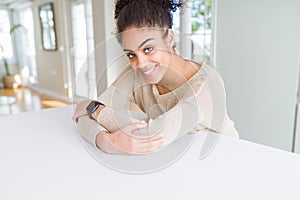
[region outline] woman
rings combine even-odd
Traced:
[[[184,59],[175,53],[174,47],[175,39],[172,28],[172,13],[182,6],[178,1],[164,0],[117,0],[115,7],[115,17],[119,42],[131,63],[112,85],[95,101],[84,101],[79,103],[74,114],[74,120],[78,122],[78,128],[81,135],[87,140],[105,152],[117,154],[147,154],[157,151],[185,134],[199,132],[203,130],[211,130],[220,133],[238,135],[233,123],[229,118],[226,111],[225,91],[222,80],[216,71],[204,63],[198,63]],[[126,109],[129,103],[134,104],[147,115],[144,121],[140,117],[125,115],[130,114]]]

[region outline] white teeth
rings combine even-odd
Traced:
[[[155,70],[156,66],[142,73],[146,74],[144,75],[149,75],[150,74]]]

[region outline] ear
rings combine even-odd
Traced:
[[[175,43],[175,38],[174,31],[172,29],[168,29],[168,32],[167,41],[170,47],[173,49],[173,47]]]

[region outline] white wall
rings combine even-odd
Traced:
[[[269,145],[283,149],[290,150],[292,145],[294,121],[299,68],[300,26],[300,1],[296,0],[287,0],[283,1],[279,0],[216,0],[217,13],[216,20],[216,59],[215,61],[221,72],[224,79],[227,92],[228,110],[230,115],[235,122],[241,137],[256,142]]]
[[[64,21],[66,13],[65,6],[63,5],[65,1],[55,0],[50,1],[48,0],[34,0],[33,3],[34,20],[36,29],[35,35],[36,39],[36,56],[37,60],[38,80],[38,84],[35,89],[39,90],[43,92],[61,99],[68,99],[68,89],[64,86],[68,81],[66,75],[67,67],[65,63],[67,58],[66,49],[67,49],[65,36]],[[45,51],[42,47],[41,28],[39,16],[39,6],[49,2],[53,2],[54,6],[55,22],[57,45],[57,51]]]
[[[295,152],[300,154],[300,99],[299,97],[298,109],[296,121],[296,125],[295,129],[296,127],[295,142]]]
[[[127,64],[129,63],[127,57],[125,56],[123,51],[120,45],[117,41],[115,33],[116,33],[116,27],[114,18],[114,14],[115,6],[114,1],[108,0],[104,0],[105,4],[106,19],[105,20],[106,40],[107,62],[107,69],[106,73],[107,79],[107,85],[109,86],[118,76],[124,69]]]
[[[96,60],[96,79],[99,80],[98,85],[98,95],[102,93],[116,78],[123,69],[128,62],[126,57],[122,56],[124,54],[120,46],[117,42],[114,33],[116,32],[116,28],[114,18],[114,1],[108,0],[93,0],[94,25],[95,35],[95,44],[96,48],[95,52]]]

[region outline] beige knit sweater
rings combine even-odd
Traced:
[[[162,133],[166,144],[170,143],[176,139],[188,133],[195,133],[209,129],[219,133],[233,135],[238,137],[238,133],[234,127],[234,123],[229,119],[226,109],[226,99],[224,85],[222,80],[217,71],[213,69],[204,62],[196,74],[191,77],[187,82],[171,92],[160,95],[155,85],[150,85],[141,73],[128,67],[124,71],[118,78],[98,99],[107,106],[99,113],[97,121],[92,120],[85,116],[79,118],[78,123],[78,129],[82,137],[95,146],[96,135],[102,130],[113,132],[127,125],[145,118],[148,122],[148,129],[137,131],[133,134],[140,136]],[[134,103],[144,114],[133,115],[128,109],[128,105]]]

